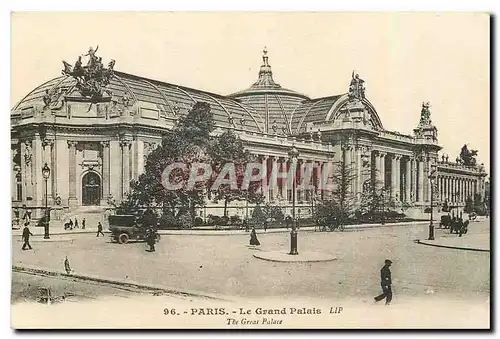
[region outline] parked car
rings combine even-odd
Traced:
[[[122,244],[128,243],[130,240],[141,241],[146,241],[146,232],[147,228],[140,224],[138,216],[133,215],[112,215],[108,217],[109,227],[110,232],[111,230],[111,237],[112,241]],[[160,241],[160,235],[156,232],[156,242]]]

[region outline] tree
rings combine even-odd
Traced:
[[[476,161],[475,157],[477,156],[478,151],[476,150],[469,150],[466,144],[462,147],[462,148],[458,159],[460,164],[467,166],[473,167],[476,166]]]
[[[224,201],[224,216],[227,217],[227,207],[230,202],[237,200],[246,200],[250,203],[255,204],[261,204],[264,200],[264,196],[258,191],[261,186],[261,181],[254,181],[249,183],[248,189],[242,187],[247,166],[252,160],[249,152],[245,150],[241,139],[235,134],[233,130],[227,130],[214,140],[210,148],[209,152],[212,162],[212,177],[209,183],[213,202]],[[223,170],[223,168],[229,164],[234,165],[234,172],[237,185],[233,186],[230,184],[223,184],[217,187],[213,185],[217,177]],[[251,174],[257,174],[258,169],[254,169],[255,171]]]
[[[172,184],[187,182],[189,178],[189,169],[194,162],[205,162],[209,161],[206,150],[212,141],[211,134],[215,127],[209,103],[198,102],[192,108],[187,115],[181,118],[172,132],[165,135],[160,146],[151,152],[146,160],[144,173],[140,175],[137,181],[132,181],[130,195],[120,204],[118,211],[128,213],[151,207],[162,209],[163,214],[170,214],[176,218],[187,213],[194,220],[195,207],[203,205],[206,187],[204,182],[198,182],[191,188],[184,185],[177,189],[165,189],[164,180]],[[163,178],[164,172],[168,165],[179,162],[186,165],[185,171],[178,168],[171,171],[168,178]]]
[[[352,165],[345,162],[345,151],[343,150],[341,160],[333,164],[332,181],[333,191],[332,189],[331,200],[322,200],[316,207],[314,213],[314,218],[323,222],[330,223],[334,220],[342,224],[352,215],[356,206],[356,197],[352,187],[353,183],[357,176]]]

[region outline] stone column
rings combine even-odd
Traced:
[[[260,157],[261,163],[262,178],[261,183],[261,190],[265,200],[265,202],[269,202],[269,190],[268,185],[267,164],[268,156],[262,156]]]
[[[301,186],[301,185],[303,178],[304,161],[301,159],[297,159],[297,167],[295,172],[296,174],[296,202],[301,201],[302,201],[304,197],[303,196],[304,192],[302,187]]]
[[[23,141],[25,142],[21,142],[20,148],[21,156],[21,169],[22,195],[23,203],[26,202],[26,197],[30,195],[29,191],[30,187],[28,184],[29,176],[28,174],[29,170],[29,161],[30,163],[29,156],[29,151],[28,147],[30,147],[27,143],[31,144],[27,141]]]
[[[317,162],[315,163],[316,167],[315,171],[316,183],[316,196],[317,200],[322,200],[322,188],[321,190],[322,184],[322,162]]]
[[[125,139],[120,141],[120,145],[122,149],[122,197],[124,200],[129,192],[130,186],[130,153],[131,141]]]
[[[407,159],[406,163],[405,180],[405,201],[408,202],[410,201],[411,189],[411,172],[412,174],[411,167],[411,159]]]
[[[363,176],[362,169],[363,165],[362,160],[362,147],[357,147],[356,158],[357,156],[356,163],[356,172],[357,176],[356,181],[356,188],[355,192],[359,198],[361,195],[363,188]]]
[[[418,200],[416,200],[420,202],[424,201],[424,186],[423,188],[424,182],[424,162],[421,160],[419,160],[418,163]]]
[[[385,176],[385,159],[386,153],[384,152],[379,152],[380,162],[380,177],[381,187],[384,188],[386,187]]]
[[[397,172],[397,166],[396,162],[397,162],[395,153],[394,155],[393,153],[391,156],[391,177],[390,190],[391,196],[394,200],[396,198],[397,188],[397,178],[396,180]]]
[[[33,202],[34,206],[42,207],[44,204],[44,187],[45,183],[42,174],[42,168],[44,164],[42,154],[42,142],[39,135],[36,133],[32,141],[32,146],[33,158],[32,165],[33,185],[34,189],[33,194]]]
[[[136,175],[135,179],[137,180],[142,173],[144,172],[145,163],[144,150],[144,141],[142,140],[136,140],[137,164],[136,163],[137,168]]]
[[[270,182],[269,186],[272,188],[273,196],[270,198],[274,201],[276,201],[279,195],[279,186],[277,182],[278,164],[277,159],[274,155],[271,159],[272,165],[272,170],[271,175]]]
[[[76,141],[67,141],[69,150],[68,154],[69,160],[69,185],[68,189],[69,193],[68,204],[70,207],[78,205],[78,200],[76,194],[76,149],[78,142]]]
[[[403,201],[402,197],[401,180],[401,172],[402,174],[401,167],[401,161],[402,157],[401,155],[397,155],[396,158],[396,185],[397,195],[400,201]]]
[[[345,168],[347,176],[348,176],[352,173],[353,169],[352,162],[352,148],[349,144],[342,147],[344,147],[344,160]],[[353,188],[354,182],[351,181],[350,187],[346,188],[352,193],[353,192]]]
[[[288,196],[288,192],[290,188],[290,186],[288,180],[282,178],[281,181],[281,188],[283,199],[288,202],[289,201]],[[278,164],[278,168],[280,168],[280,172],[283,173],[288,173],[288,168],[287,163],[288,159],[286,158],[280,158],[280,163]]]
[[[101,205],[106,205],[110,194],[110,146],[109,148],[110,142],[108,141],[101,141],[102,155],[102,174],[103,180],[102,184],[103,186],[102,193],[103,191]]]

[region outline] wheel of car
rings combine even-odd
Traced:
[[[123,233],[119,235],[118,240],[118,241],[120,244],[124,244],[128,242],[129,240],[129,235],[125,233]]]
[[[156,242],[159,242],[160,240],[160,234],[156,234],[155,237]]]

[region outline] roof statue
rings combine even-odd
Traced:
[[[63,60],[64,69],[62,71],[62,75],[71,76],[77,80],[76,88],[77,88],[82,96],[87,97],[95,101],[101,100],[105,92],[111,93],[105,89],[113,75],[113,70],[115,63],[114,59],[110,61],[107,69],[103,66],[101,57],[97,57],[96,54],[98,47],[95,50],[90,46],[88,53],[82,56],[86,56],[90,57],[86,66],[82,66],[82,57],[80,55],[72,68],[72,65]]]
[[[352,79],[349,87],[349,91],[348,95],[350,100],[361,100],[365,98],[365,90],[364,83],[365,81],[360,78],[358,74],[353,71],[352,74]]]
[[[430,102],[424,102],[423,101],[422,106],[420,121],[419,125],[431,125],[432,123],[430,119]]]

